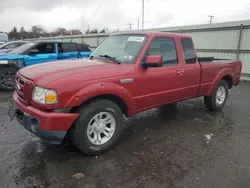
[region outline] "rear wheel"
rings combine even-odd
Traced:
[[[70,138],[72,142],[79,150],[85,154],[90,155],[95,155],[101,153],[110,149],[116,144],[120,137],[123,131],[124,125],[124,118],[122,113],[120,109],[117,104],[111,101],[107,100],[99,100],[86,104],[79,108],[78,112],[80,116],[79,117],[74,124],[69,133]]]
[[[221,110],[224,106],[227,100],[228,96],[228,85],[226,81],[225,80],[221,80],[218,84],[216,89],[212,95],[213,96],[205,96],[204,99],[205,104],[208,109],[213,110]]]
[[[0,71],[0,89],[2,90],[9,91],[13,91],[15,88],[15,77],[17,70],[16,68],[12,67],[7,67],[9,68],[4,68],[1,70]]]

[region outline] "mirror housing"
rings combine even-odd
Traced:
[[[39,53],[39,51],[37,49],[33,49],[29,51],[28,55],[32,55],[33,56]]]
[[[146,61],[142,64],[144,68],[153,67],[161,67],[163,62],[163,59],[161,55],[149,55],[146,59]]]

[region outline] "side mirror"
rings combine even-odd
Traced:
[[[149,55],[146,59],[146,61],[142,64],[143,68],[154,67],[158,67],[162,66],[162,64],[163,60],[161,55]]]
[[[40,52],[36,49],[31,49],[28,54],[29,55],[33,56],[39,53]]]

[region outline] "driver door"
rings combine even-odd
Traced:
[[[47,62],[56,61],[57,59],[57,55],[55,45],[55,43],[40,43],[28,51],[25,60],[25,66],[29,66],[31,65],[43,63]],[[37,53],[33,54],[30,53],[32,49],[33,51],[34,49],[37,50]]]
[[[141,86],[139,90],[138,88],[135,100],[136,104],[136,108],[140,111],[168,103],[174,102],[181,99],[182,88],[185,82],[185,79],[180,71],[182,66],[183,66],[178,59],[175,43],[175,39],[168,37],[156,37],[152,39],[151,43],[144,56],[144,60],[150,55],[159,55],[163,57],[163,62],[161,67],[150,67],[146,69],[140,68],[136,77],[135,81],[137,86]]]

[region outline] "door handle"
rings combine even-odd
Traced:
[[[176,73],[176,75],[183,75],[184,71],[185,70],[177,70]]]

